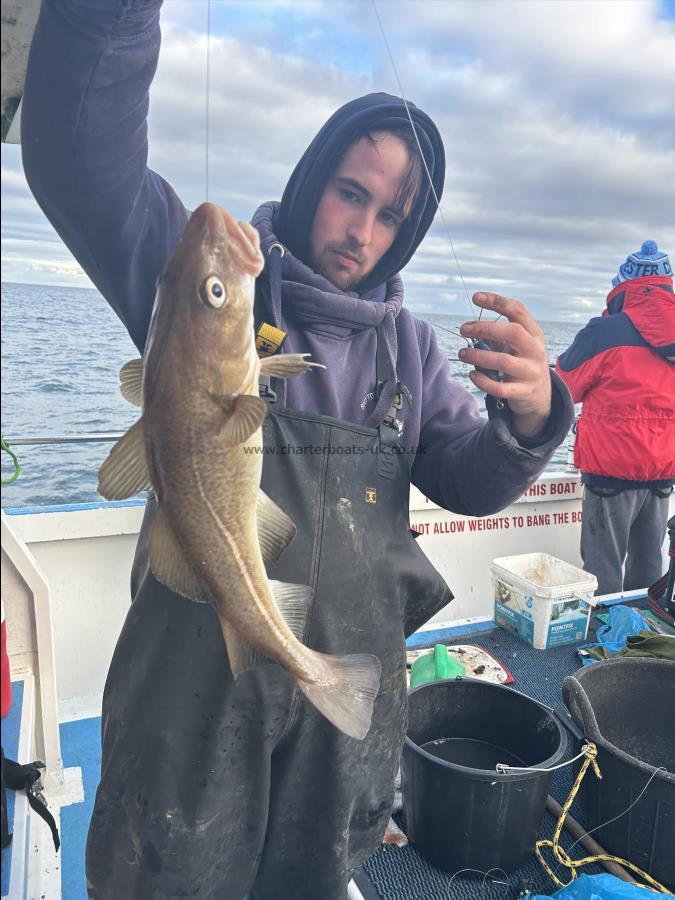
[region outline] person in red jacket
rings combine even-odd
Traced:
[[[598,577],[598,595],[648,587],[662,576],[662,545],[664,540],[670,495],[675,481],[675,299],[671,264],[666,253],[660,252],[655,241],[644,241],[640,250],[630,255],[614,279],[603,316],[591,319],[557,361],[556,370],[566,383],[576,403],[583,403],[575,445],[575,465],[581,470],[584,489],[581,552],[585,569]]]

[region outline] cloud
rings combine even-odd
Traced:
[[[580,0],[471,0],[443,3],[420,0],[378,0],[377,5],[405,92],[434,118],[444,139],[448,163],[442,210],[404,275],[410,308],[469,315],[471,293],[484,287],[522,298],[539,318],[579,322],[600,310],[619,263],[648,237],[675,256],[675,120],[670,109],[675,91],[675,23],[654,0],[624,0],[619,4]],[[151,96],[150,164],[172,183],[190,208],[206,196],[207,141],[206,58],[210,57],[208,112],[208,197],[247,218],[261,201],[278,198],[296,162],[322,123],[344,101],[371,91],[399,92],[371,4],[357,0],[317,2],[257,2],[253,18],[250,3],[211,1],[211,39],[205,38],[206,2],[169,0],[163,7],[163,46]],[[3,146],[3,264],[3,279],[32,280],[43,277],[88,283],[29,195],[16,148]]]

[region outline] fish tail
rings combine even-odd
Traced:
[[[318,654],[329,673],[328,679],[317,683],[298,679],[298,687],[318,710],[339,729],[351,737],[361,740],[366,736],[370,728],[374,702],[379,690],[381,667],[379,659],[371,654],[360,654],[341,656]]]

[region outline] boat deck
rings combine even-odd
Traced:
[[[369,860],[363,869],[376,893],[369,896],[383,900],[476,900],[503,900],[517,897],[521,887],[527,884],[532,893],[547,895],[554,893],[557,888],[533,856],[527,865],[506,877],[501,873],[492,873],[492,877],[476,873],[448,874],[425,861],[412,846],[400,847],[383,845]],[[563,679],[581,667],[576,644],[545,650],[536,650],[505,630],[490,623],[491,627],[475,631],[460,629],[438,632],[416,635],[415,646],[428,646],[438,640],[448,644],[475,644],[487,650],[511,672],[515,679],[511,687],[551,707],[561,707],[561,687]],[[550,793],[561,805],[568,796],[572,784],[571,765],[554,774]],[[541,838],[552,838],[555,824],[553,817],[546,811],[540,832]],[[570,811],[583,825],[583,817],[576,802]],[[564,831],[561,842],[567,850],[574,840]],[[589,866],[583,871],[592,874],[604,871],[600,866]],[[572,739],[568,743],[567,760],[573,756]],[[593,640],[591,632],[598,620],[593,619],[589,628],[589,642]],[[563,868],[558,874],[562,881],[570,880]],[[462,814],[449,805],[448,816]],[[365,900],[369,900],[368,889],[366,885],[362,889]],[[405,830],[403,817],[396,817],[400,826]],[[586,855],[576,848],[575,857]]]
[[[530,863],[507,877],[498,872],[488,875],[448,874],[427,863],[412,847],[382,846],[373,855],[355,879],[358,890],[350,892],[350,900],[444,900],[448,898],[487,900],[517,897],[522,886],[527,885],[533,893],[551,894],[557,889],[533,857]],[[581,667],[574,645],[539,652],[491,622],[418,633],[409,642],[410,649],[430,646],[439,641],[449,644],[473,644],[481,646],[499,660],[516,678],[512,687],[551,707],[561,706],[561,680]],[[65,900],[86,900],[84,857],[86,837],[100,771],[100,716],[64,723],[60,728],[64,767],[81,767],[85,800],[62,808],[60,820],[62,843],[60,865],[61,897]],[[562,804],[571,786],[571,766],[556,772],[550,793]],[[540,837],[551,837],[555,823],[552,817],[546,812]],[[571,813],[583,823],[582,813],[574,805]],[[573,840],[563,833],[563,846],[569,847]],[[3,870],[7,871],[8,851],[3,851]],[[568,758],[572,757],[572,742],[568,741]],[[592,866],[585,870],[590,873],[603,870]],[[593,629],[598,620],[594,619],[589,630],[589,641]],[[402,818],[398,815],[398,823],[406,830]],[[449,806],[448,815],[458,814]],[[560,872],[562,879],[567,880],[566,872]],[[8,886],[3,884],[3,898]],[[55,896],[44,900],[59,900]]]

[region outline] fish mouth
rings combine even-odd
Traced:
[[[258,231],[246,221],[237,221],[226,209],[205,201],[193,213],[186,228],[185,236],[187,240],[194,239],[209,246],[214,254],[231,255],[236,266],[249,276],[257,277],[263,269],[264,262],[260,248]]]

